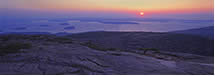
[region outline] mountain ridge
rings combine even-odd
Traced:
[[[205,27],[193,29],[184,30],[174,31],[170,33],[186,34],[191,35],[195,35],[204,37],[212,39],[214,39],[214,26],[207,26],[209,27]]]
[[[76,39],[82,41],[90,41],[97,44],[98,46],[110,48],[132,49],[145,48],[155,48],[166,51],[176,52],[195,53],[193,54],[208,55],[213,56],[213,40],[208,39],[204,37],[201,37],[193,35],[176,34],[170,33],[164,33],[146,32],[88,32],[86,33],[82,33],[69,35],[65,36],[71,38]]]

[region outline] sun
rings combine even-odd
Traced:
[[[144,16],[145,13],[144,12],[140,12],[140,16]]]

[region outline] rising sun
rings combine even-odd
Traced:
[[[140,12],[140,16],[144,16],[145,13],[144,12]]]

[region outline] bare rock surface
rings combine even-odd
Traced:
[[[203,75],[213,74],[214,70],[213,59],[212,57],[208,57],[188,54],[185,57],[185,54],[178,56],[184,56],[184,59],[176,58],[171,59],[159,58],[153,55],[144,55],[136,53],[129,52],[115,51],[101,51],[89,48],[78,43],[63,43],[43,41],[30,40],[25,42],[33,43],[32,44],[33,47],[29,49],[22,49],[23,53],[18,53],[8,54],[0,57],[0,74],[13,74],[24,75],[28,74],[35,75],[44,75],[42,74],[51,75],[80,75],[78,74],[85,75],[90,75],[88,74],[97,75],[153,75],[188,75],[192,74]],[[205,63],[200,61],[205,60]],[[167,55],[166,57],[173,57]],[[186,58],[188,57],[195,57],[193,58]],[[204,59],[208,59],[207,61]],[[158,55],[161,56],[163,55]]]

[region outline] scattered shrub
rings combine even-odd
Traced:
[[[107,48],[101,47],[97,45],[92,43],[92,41],[89,41],[81,44],[83,45],[93,49],[103,51],[116,51],[118,49],[114,48]]]
[[[3,55],[13,53],[17,53],[22,52],[19,50],[24,49],[29,49],[33,46],[29,43],[17,42],[5,42],[2,44],[0,44],[0,55]]]
[[[139,48],[139,50],[147,50],[158,51],[158,49],[154,48]]]
[[[6,41],[10,40],[10,37],[8,36],[2,36],[1,38],[0,36],[1,41]]]
[[[123,54],[117,53],[111,53],[111,55],[117,56],[121,56]]]
[[[149,51],[153,51],[154,52],[159,53],[159,50],[155,48],[140,48],[137,50],[141,50],[145,52],[142,53],[145,54]]]
[[[73,43],[73,40],[69,38],[63,37],[57,37],[53,38],[48,38],[47,42],[48,41],[61,43]]]
[[[114,51],[118,50],[115,48],[107,48],[107,50]]]

